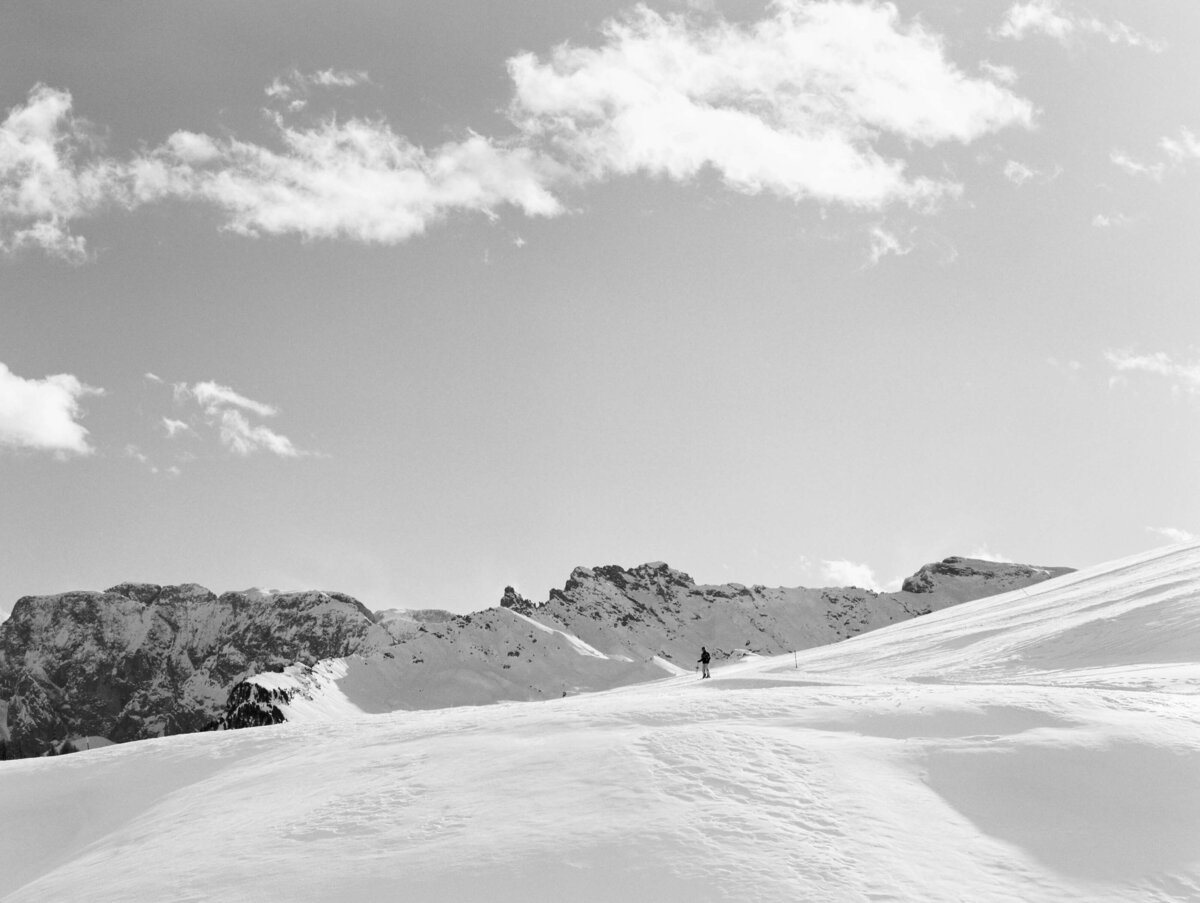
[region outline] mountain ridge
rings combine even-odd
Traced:
[[[828,644],[969,600],[1030,586],[1070,571],[954,557],[922,567],[913,577],[917,590],[883,593],[851,587],[817,589],[696,583],[689,575],[658,561],[627,568],[616,565],[574,569],[562,589],[551,590],[546,601],[535,604],[507,586],[498,606],[411,630],[383,653],[351,657],[340,663],[336,674],[301,665],[246,679],[261,689],[240,689],[214,727],[221,729],[362,712],[429,709],[452,705],[539,700],[602,690],[690,671],[703,645],[718,663],[750,654],[770,655]]]
[[[20,758],[64,750],[75,737],[105,738],[117,742],[195,731],[231,715],[231,691],[248,677],[314,668],[321,661],[347,659],[347,673],[311,679],[327,689],[333,682],[349,691],[361,712],[547,698],[639,682],[688,668],[703,643],[721,660],[749,652],[763,654],[820,645],[961,601],[1046,579],[1058,570],[948,558],[970,564],[930,581],[929,592],[886,594],[852,588],[817,589],[699,584],[659,561],[626,569],[618,565],[574,569],[569,579],[543,603],[531,603],[509,587],[498,606],[464,615],[429,609],[371,611],[360,601],[343,593],[315,591],[280,593],[255,589],[218,595],[197,584],[120,583],[104,591],[22,597],[0,629],[0,758]],[[233,706],[260,705],[260,694],[243,689]],[[266,707],[246,717],[275,717]],[[276,677],[262,679],[282,693]]]

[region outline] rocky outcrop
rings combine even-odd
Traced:
[[[1068,567],[1041,567],[958,557],[950,557],[938,562],[927,564],[903,582],[902,591],[914,594],[938,593],[965,601],[969,599],[998,594],[1026,587],[1073,571]]]
[[[532,602],[526,599],[514,590],[513,586],[506,586],[502,597],[499,604],[503,608],[509,609],[525,615],[532,614],[536,607]]]
[[[393,640],[361,603],[344,594],[316,592],[273,594],[260,591],[230,592],[219,596],[196,584],[165,586],[126,582],[103,592],[75,592],[20,599],[0,629],[0,704],[7,710],[2,753],[10,759],[43,754],[75,736],[100,736],[117,742],[198,730],[223,712],[230,686],[245,676],[298,660],[311,661],[369,651],[389,645]]]
[[[279,707],[291,702],[291,694],[287,689],[265,687],[250,681],[239,681],[230,691],[225,709],[221,716],[205,725],[204,730],[229,730],[283,723],[285,719]]]

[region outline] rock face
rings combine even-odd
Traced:
[[[75,592],[20,599],[0,629],[0,713],[6,714],[0,733],[0,759],[41,755],[73,737],[98,736],[118,742],[198,730],[223,712],[230,686],[245,676],[298,660],[311,662],[386,647],[393,639],[360,602],[343,594],[315,592],[272,594],[259,591],[231,592],[219,596],[195,584],[170,586],[126,582],[103,592]]]

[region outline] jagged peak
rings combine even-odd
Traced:
[[[584,583],[599,580],[614,585],[620,590],[633,589],[647,589],[665,584],[687,587],[695,587],[695,582],[691,576],[684,572],[672,568],[664,562],[656,561],[642,564],[629,568],[614,564],[591,567],[576,567],[564,587],[564,592],[569,592]]]

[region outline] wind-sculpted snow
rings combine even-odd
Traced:
[[[6,763],[0,775],[0,898],[9,903],[55,900],[324,901],[616,901],[912,901],[916,903],[1181,903],[1200,899],[1200,616],[1200,546],[1143,556],[1002,596],[968,603],[819,649],[717,666],[710,681],[687,675],[534,705],[509,704],[384,714],[257,730],[172,737],[55,758]]]

